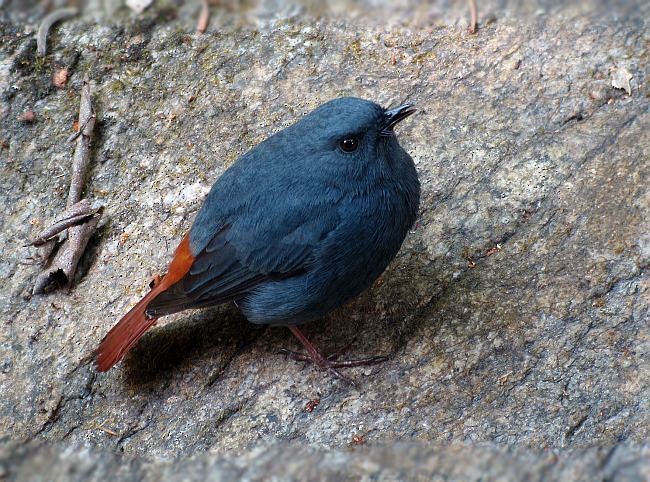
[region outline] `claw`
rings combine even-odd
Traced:
[[[356,385],[353,381],[340,373],[337,368],[346,368],[375,365],[386,361],[390,358],[386,356],[375,356],[367,359],[347,360],[337,361],[336,359],[345,348],[334,353],[325,358],[304,335],[296,326],[289,326],[290,329],[307,349],[307,353],[296,352],[285,349],[280,349],[279,353],[287,356],[296,361],[310,362],[318,366],[321,370],[326,371],[331,375],[351,385]]]

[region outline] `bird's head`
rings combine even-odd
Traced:
[[[344,97],[332,100],[320,106],[281,133],[284,142],[290,142],[294,149],[305,154],[324,154],[330,161],[369,163],[377,159],[378,155],[388,147],[399,148],[393,130],[396,124],[413,114],[416,110],[409,103],[395,108],[385,109],[372,101],[351,97]]]
[[[395,125],[416,111],[411,104],[406,104],[395,108],[385,109],[373,102],[359,98],[343,97],[325,103],[307,115],[296,124],[296,129],[305,143],[310,143],[315,149],[335,152],[344,157],[355,157],[374,153],[379,145],[387,143],[394,135],[394,130]]]

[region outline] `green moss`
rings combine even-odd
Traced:
[[[33,71],[36,73],[40,73],[38,74],[45,72],[46,68],[47,68],[48,64],[46,57],[44,56],[37,55],[34,59],[33,64]]]
[[[124,82],[118,79],[115,79],[110,82],[108,87],[111,92],[115,94],[118,93],[122,92],[124,90],[125,86]]]

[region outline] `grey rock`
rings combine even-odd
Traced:
[[[63,480],[70,482],[95,480],[172,481],[210,481],[319,480],[328,481],[465,480],[534,481],[553,480],[591,480],[646,481],[650,470],[650,449],[636,450],[622,444],[613,449],[596,448],[569,451],[559,455],[551,453],[541,454],[529,451],[514,453],[480,445],[470,447],[459,444],[448,446],[428,446],[400,443],[393,446],[377,446],[366,448],[322,450],[293,442],[280,442],[273,445],[224,458],[207,451],[181,460],[157,460],[154,464],[139,458],[127,461],[122,457],[108,451],[69,447],[63,452],[50,447],[37,449],[17,460],[14,468],[24,480],[42,481]]]
[[[137,17],[122,9],[90,11],[53,29],[46,58],[36,57],[34,36],[41,4],[0,13],[0,314],[0,475],[13,480],[203,480],[260,479],[449,480],[647,480],[649,476],[648,269],[650,251],[648,172],[649,126],[647,24],[649,8],[644,1],[609,6],[600,2],[550,3],[480,2],[482,27],[474,37],[465,33],[465,2],[434,3],[420,16],[414,2],[403,1],[389,17],[386,5],[366,17],[360,7],[323,19],[317,3],[276,4],[277,10],[251,2],[245,12],[217,10],[206,35],[193,34],[196,6],[164,1]],[[160,322],[116,369],[98,376],[88,357],[108,329],[147,290],[148,278],[162,270],[214,179],[244,151],[327,99],[353,94],[386,104],[411,101],[421,112],[399,127],[400,142],[413,154],[424,188],[420,219],[393,265],[367,293],[306,331],[326,353],[347,346],[352,357],[391,353],[391,360],[378,367],[348,371],[359,387],[345,386],[320,371],[277,354],[278,348],[299,348],[287,330],[251,326],[231,307],[176,315]],[[71,291],[35,297],[24,296],[39,271],[29,260],[36,252],[24,246],[41,224],[64,209],[73,147],[65,142],[75,119],[83,75],[91,76],[98,120],[87,194],[107,208]],[[610,69],[625,68],[633,75],[631,96],[611,86]],[[72,74],[64,90],[52,87],[52,69],[65,66]],[[35,122],[19,123],[18,115],[33,109]],[[316,398],[320,402],[310,413],[305,405]]]

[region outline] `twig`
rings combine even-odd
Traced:
[[[95,121],[95,117],[90,96],[90,88],[87,76],[83,81],[79,114],[79,123],[81,135],[77,137],[76,146],[73,161],[73,171],[67,205],[68,208],[75,204],[81,199],[81,195],[83,188],[89,162],[89,155]]]
[[[96,213],[86,223],[68,228],[68,237],[56,254],[49,267],[38,275],[33,292],[36,294],[41,294],[47,291],[55,285],[62,284],[69,288],[74,280],[74,275],[79,261],[85,250],[87,244],[96,229],[102,214],[104,208],[99,208]]]
[[[118,433],[105,427],[102,425],[96,428],[112,436],[118,436]]]
[[[32,240],[30,244],[37,247],[45,244],[53,239],[60,233],[68,228],[77,224],[96,214],[97,210],[91,208],[90,203],[87,199],[83,199],[69,208],[58,218],[49,225],[49,227],[42,231],[37,237]]]
[[[105,427],[105,425],[111,421],[113,420],[109,418],[100,424],[98,425],[94,422],[90,427],[90,429],[95,429],[100,430],[112,436],[116,436],[119,434],[114,431]]]
[[[57,245],[57,238],[52,238],[42,245],[38,247],[38,264],[41,264],[42,266],[46,266],[54,250]]]
[[[208,27],[209,17],[209,7],[208,0],[202,0],[202,4],[200,12],[196,30],[200,33],[204,33]]]
[[[82,135],[83,131],[88,123],[88,122],[93,121],[93,123],[96,118],[94,111],[92,115],[92,116],[86,119],[86,121],[83,126],[80,127],[79,130],[70,135],[66,140],[66,142],[72,142],[76,140],[80,135]]]
[[[70,7],[68,8],[62,8],[53,11],[44,17],[39,27],[37,34],[37,51],[39,55],[45,55],[47,47],[47,36],[50,28],[57,22],[78,15],[78,8]]]
[[[476,0],[469,0],[470,15],[471,15],[470,25],[467,31],[471,34],[475,34],[477,31],[478,16]]]
[[[38,236],[37,241],[43,241],[42,248],[45,252],[46,260],[50,256],[56,244],[56,239],[51,239],[67,228],[68,236],[64,241],[49,265],[37,278],[34,289],[34,294],[43,293],[56,282],[62,282],[69,288],[72,284],[77,266],[90,238],[95,231],[104,209],[90,210],[90,203],[86,200],[80,201],[88,168],[90,151],[95,120],[95,116],[91,102],[89,81],[87,77],[83,81],[79,113],[80,134],[76,140],[70,189],[67,204],[67,208],[61,220],[55,223]]]
[[[34,293],[38,294],[46,291],[55,283],[62,282],[68,289],[71,286],[78,263],[84,253],[86,246],[92,235],[95,231],[101,217],[104,208],[99,208],[96,214],[85,223],[68,228],[68,237],[55,256],[50,266],[38,276],[35,284]]]

